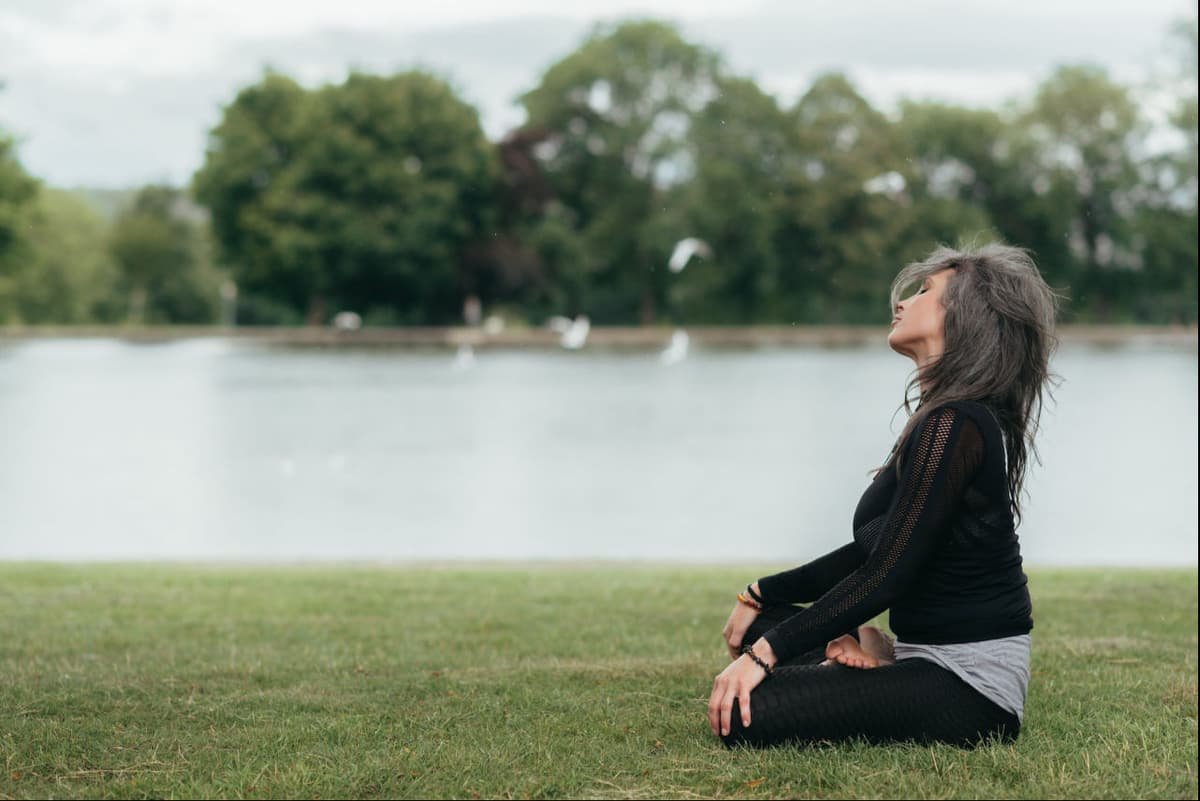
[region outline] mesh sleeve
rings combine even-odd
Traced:
[[[831,589],[865,561],[866,556],[856,543],[852,542],[801,566],[758,579],[760,593],[767,606],[800,602],[807,603],[815,600]]]
[[[933,410],[912,433],[903,461],[897,491],[875,547],[862,564],[813,603],[764,634],[780,662],[819,645],[883,612],[906,590],[941,541],[946,525],[957,509],[963,493],[984,460],[983,434],[975,423],[962,412],[949,406]]]

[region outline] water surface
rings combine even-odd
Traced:
[[[440,350],[291,350],[210,338],[152,345],[106,340],[32,341],[0,345],[0,559],[647,559],[681,561],[806,560],[850,540],[852,512],[873,468],[885,459],[905,417],[898,407],[913,364],[885,347],[697,351],[680,364],[663,366],[656,353],[524,351],[480,352],[470,369],[453,370],[454,353]],[[1053,367],[1066,379],[1042,418],[1041,465],[1031,464],[1021,546],[1028,564],[1197,564],[1197,361],[1195,348],[1135,342],[1119,348],[1064,344]]]

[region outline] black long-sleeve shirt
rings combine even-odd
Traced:
[[[973,401],[956,401],[933,409],[912,433],[904,446],[899,479],[891,461],[864,492],[853,516],[854,541],[803,566],[759,579],[759,589],[767,605],[813,602],[764,635],[780,662],[818,646],[890,608],[890,627],[902,641],[918,643],[953,643],[977,641],[1028,633],[1032,628],[1032,609],[1010,507],[1002,430],[986,405]]]

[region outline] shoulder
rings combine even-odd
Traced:
[[[997,420],[986,403],[973,400],[954,400],[942,402],[927,410],[917,412],[920,418],[897,449],[907,460],[918,447],[942,452],[952,438],[956,449],[973,452],[974,458],[982,458],[983,454],[993,449],[988,446],[1002,443],[1002,434]]]
[[[954,450],[973,461],[984,461],[994,458],[1001,459],[1004,452],[1004,436],[998,418],[989,405],[981,401],[971,400],[956,400],[942,403],[930,411],[923,426],[935,425],[933,439],[941,432],[949,441],[951,432],[956,432]]]
[[[924,413],[920,422],[914,430],[912,439],[941,440],[947,445],[952,434],[959,447],[973,447],[982,450],[995,434],[999,433],[998,423],[986,405],[978,401],[966,400],[956,400],[941,403]]]
[[[1001,430],[997,416],[988,404],[977,400],[956,400],[941,404],[933,412],[943,412],[949,414],[954,418],[960,418],[964,426],[970,426],[987,439],[991,439],[993,435],[1001,435]]]

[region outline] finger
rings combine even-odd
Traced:
[[[750,691],[744,687],[739,696],[739,703],[743,727],[747,728],[751,725]]]
[[[719,691],[715,689],[710,699],[708,710],[709,716],[710,726],[714,735],[718,735],[719,725]]]
[[[728,691],[724,697],[721,704],[721,731],[723,736],[727,736],[730,730],[733,700],[735,696],[732,691]]]

